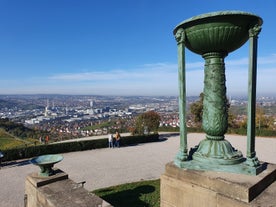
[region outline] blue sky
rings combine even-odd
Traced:
[[[144,95],[178,95],[177,70],[177,46],[172,32],[175,26],[184,20],[193,16],[209,12],[225,10],[239,10],[253,13],[263,18],[264,23],[258,41],[258,68],[257,95],[276,95],[276,46],[275,42],[276,26],[276,0],[258,0],[171,0],[30,0],[0,0],[0,94],[46,94],[50,93],[61,94]],[[249,43],[246,43],[243,47],[227,56],[225,60],[226,65],[227,95],[247,94],[248,60]],[[187,72],[187,95],[198,95],[203,91],[203,74],[204,60],[198,55],[192,53],[186,50]]]

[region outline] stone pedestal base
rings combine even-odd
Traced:
[[[161,177],[161,207],[235,207],[255,207],[259,206],[266,207],[276,207],[276,165],[272,164],[268,164],[266,170],[256,176],[209,171],[201,171],[186,169],[182,169],[178,167],[172,162],[166,165],[166,171]]]
[[[24,207],[74,207],[78,206],[101,207],[110,207],[112,206],[97,196],[89,192],[80,185],[69,179],[67,174],[60,170],[55,169],[55,174],[48,177],[44,177],[38,176],[38,173],[34,173],[29,175],[26,179],[25,184],[25,202]]]

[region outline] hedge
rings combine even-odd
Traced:
[[[97,139],[81,141],[82,140],[71,142],[57,143],[53,143],[45,145],[30,146],[28,147],[11,149],[3,151],[4,156],[1,161],[8,161],[22,159],[29,158],[41,155],[50,154],[57,154],[69,152],[88,150],[103,148],[106,148],[108,145],[108,141],[107,137],[102,139]],[[137,136],[127,136],[121,138],[121,146],[126,146],[140,143],[155,142],[159,140],[159,134],[151,134],[153,135]]]

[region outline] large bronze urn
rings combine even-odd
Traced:
[[[256,91],[256,65],[257,43],[257,37],[261,29],[262,22],[261,18],[253,14],[239,11],[223,11],[217,12],[209,13],[193,17],[177,25],[173,32],[177,41],[178,47],[179,83],[179,89],[180,93],[179,97],[180,125],[180,150],[175,160],[175,164],[181,167],[186,167],[194,169],[206,169],[245,173],[248,174],[257,174],[261,170],[260,165],[255,152],[255,113]],[[224,138],[228,125],[228,111],[226,93],[226,88],[225,65],[224,60],[228,53],[232,52],[241,47],[250,38],[250,54],[249,67],[248,90],[248,141],[247,158],[245,159],[240,151],[234,149],[230,143]],[[206,135],[206,139],[202,140],[199,144],[188,153],[187,144],[186,122],[185,120],[186,112],[185,59],[185,46],[193,52],[202,56],[205,60],[204,73],[204,90],[203,113],[203,121],[202,125]]]

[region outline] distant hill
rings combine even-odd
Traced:
[[[9,101],[4,100],[0,99],[0,108],[13,108],[18,106],[19,104],[15,102]]]
[[[35,104],[30,103],[26,103],[22,101],[20,102],[16,100],[5,100],[0,98],[0,108],[5,109],[3,108],[14,109],[14,108],[28,110],[28,109],[30,110],[34,109],[43,108],[42,106],[39,106]]]

